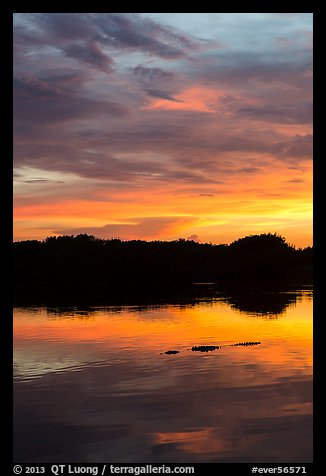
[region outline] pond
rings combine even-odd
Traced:
[[[208,462],[312,462],[312,291],[306,288],[299,291],[231,296],[219,295],[189,303],[182,303],[136,306],[49,307],[43,306],[17,307],[14,311],[14,459],[16,463],[33,462],[187,463]],[[200,346],[211,346],[205,353]]]

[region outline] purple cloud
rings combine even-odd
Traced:
[[[306,104],[302,104],[283,103],[280,101],[276,104],[271,103],[258,107],[239,108],[235,113],[240,116],[244,116],[251,119],[281,124],[283,123],[288,124],[311,124],[312,120],[312,103]]]
[[[313,151],[313,137],[310,133],[306,135],[296,135],[293,139],[286,141],[278,143],[272,145],[271,149],[272,153],[276,155],[281,158],[307,158],[312,159]]]
[[[127,184],[144,184],[158,182],[220,185],[224,181],[237,175],[258,174],[274,160],[304,161],[311,157],[311,135],[297,132],[302,125],[309,127],[311,123],[311,50],[302,47],[299,55],[290,57],[286,49],[266,53],[228,49],[212,48],[219,38],[206,43],[176,29],[150,20],[139,14],[32,13],[21,15],[15,26],[14,39],[19,60],[15,61],[14,99],[15,165],[50,171],[72,173],[80,177]],[[148,108],[156,99],[169,101],[170,110]],[[195,103],[194,110],[177,108],[187,101]],[[205,102],[206,109],[196,111],[196,102]],[[286,130],[287,124],[299,127]]]
[[[176,31],[163,26],[151,20],[143,18],[140,14],[129,14],[107,13],[105,14],[99,14],[94,17],[94,22],[100,29],[101,40],[107,44],[116,48],[124,49],[139,50],[168,59],[176,59],[186,56],[188,52],[196,48],[196,42],[189,37]]]
[[[131,70],[138,81],[141,88],[148,96],[179,102],[173,95],[180,91],[180,85],[178,85],[178,80],[177,75],[169,71],[166,71],[156,67],[146,67],[139,65]]]
[[[107,73],[111,73],[113,70],[113,59],[104,54],[99,45],[97,41],[88,41],[86,42],[82,42],[69,45],[63,49],[65,55],[75,59],[82,63],[86,63],[99,69]]]
[[[79,95],[71,94],[62,89],[56,88],[53,84],[34,78],[16,78],[14,80],[14,114],[15,122],[20,121],[25,121],[30,125],[40,125],[66,121],[74,118],[89,117],[101,115],[113,115],[117,117],[125,116],[128,112],[128,108],[113,101],[104,100],[104,101],[95,100],[85,97]],[[31,106],[33,110],[33,114],[31,114]]]
[[[24,49],[34,47],[44,48],[48,45],[52,45],[64,52],[66,55],[89,64],[92,51],[97,58],[95,65],[104,60],[99,45],[107,46],[112,50],[143,51],[145,53],[167,59],[177,59],[185,56],[191,51],[197,48],[197,44],[195,40],[183,34],[145,18],[138,14],[100,13],[102,14],[76,13],[32,13],[24,15],[33,31],[25,25],[19,24],[15,29],[14,42],[16,49],[20,47]],[[94,49],[94,42],[96,42],[98,50]]]

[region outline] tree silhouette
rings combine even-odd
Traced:
[[[157,297],[169,294],[180,295],[186,293],[193,294],[193,282],[214,282],[220,288],[241,286],[262,287],[276,287],[311,282],[312,278],[312,248],[296,249],[287,243],[282,236],[268,233],[241,238],[228,245],[203,244],[191,240],[157,241],[144,241],[140,240],[124,241],[117,239],[104,240],[85,234],[70,236],[49,237],[42,241],[31,240],[14,243],[14,289],[16,298],[24,297],[32,299],[55,297],[59,300],[65,297],[98,296],[125,301],[136,296],[150,296]]]

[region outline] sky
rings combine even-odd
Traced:
[[[43,239],[48,236],[87,233],[102,238],[161,240],[190,239],[200,242],[229,243],[243,236],[262,233],[279,233],[297,247],[312,246],[312,13],[16,13],[14,17],[14,240]]]

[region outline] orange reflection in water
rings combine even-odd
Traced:
[[[217,435],[215,428],[207,428],[202,430],[179,433],[175,432],[167,433],[156,433],[154,441],[158,444],[168,444],[170,443],[177,444],[185,451],[192,454],[201,453],[215,453],[228,450],[231,447],[225,438],[225,434]]]
[[[99,432],[99,448],[103,447],[103,460],[122,461],[128,452],[126,444],[140,452],[139,438],[142,442],[140,460],[155,462],[162,457],[162,462],[257,461],[311,461],[312,369],[312,299],[303,295],[279,314],[257,315],[232,308],[228,302],[218,301],[187,306],[165,306],[154,308],[97,308],[80,313],[78,309],[52,312],[44,308],[15,310],[14,331],[15,336],[14,353],[17,407],[25,409],[26,401],[35,407],[30,416],[31,422],[38,421],[63,422],[68,426],[58,427],[57,439],[59,447],[62,436],[76,425],[86,425],[87,431]],[[191,352],[192,345],[222,345],[218,350],[206,353]],[[261,340],[261,345],[249,347],[229,347],[230,343]],[[106,431],[115,436],[117,426],[125,430],[125,439],[107,439]],[[39,452],[40,436],[31,442],[34,452]],[[177,355],[164,355],[168,349],[180,350]],[[97,451],[92,441],[89,451]]]
[[[293,365],[310,373],[312,364],[312,300],[304,296],[295,306],[289,307],[283,314],[260,316],[246,314],[232,308],[224,301],[216,301],[209,304],[202,303],[191,307],[169,306],[164,307],[139,309],[130,307],[124,308],[99,308],[83,316],[79,315],[77,311],[72,311],[56,316],[44,308],[33,315],[25,309],[16,309],[14,328],[15,342],[17,348],[32,340],[48,349],[49,342],[53,351],[67,345],[78,350],[79,355],[82,346],[86,344],[96,346],[104,350],[116,351],[125,349],[146,352],[157,355],[170,349],[180,350],[180,354],[166,357],[170,359],[197,354],[188,350],[194,345],[219,345],[224,347],[201,357],[230,353],[235,361],[250,353],[250,359],[272,364],[280,368]],[[260,341],[261,345],[249,348],[235,347],[227,347],[228,344],[246,341]]]

